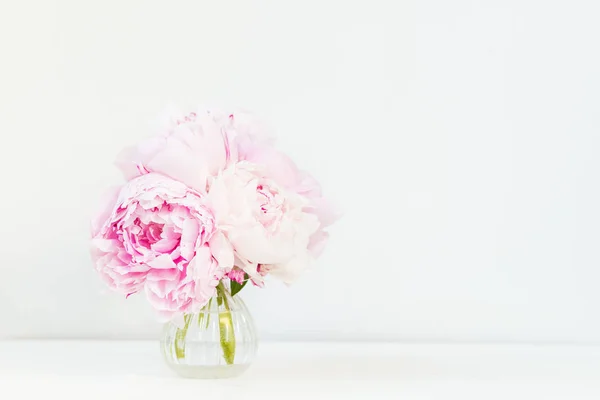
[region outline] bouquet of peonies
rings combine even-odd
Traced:
[[[127,296],[142,291],[163,321],[182,321],[184,314],[198,312],[215,294],[217,285],[223,280],[228,280],[234,295],[249,281],[262,288],[265,276],[270,275],[289,283],[295,280],[322,251],[329,235],[324,229],[336,219],[333,209],[323,197],[318,183],[306,172],[298,169],[288,157],[276,149],[264,125],[247,113],[228,113],[212,110],[199,110],[188,114],[173,112],[163,118],[158,135],[122,152],[116,161],[127,182],[108,193],[101,211],[92,221],[92,255],[96,269],[110,287]]]

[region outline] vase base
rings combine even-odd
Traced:
[[[244,373],[251,364],[228,365],[210,366],[199,366],[179,364],[179,365],[172,364],[168,366],[181,377],[193,379],[223,379],[236,377]]]

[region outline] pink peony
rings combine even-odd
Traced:
[[[316,182],[298,170],[289,159],[270,147],[261,149],[255,148],[245,156],[248,161],[242,161],[229,168],[213,181],[207,198],[220,225],[234,249],[238,263],[251,277],[259,285],[266,271],[288,283],[293,282],[311,263],[322,248],[327,235],[322,229],[335,217],[325,207]]]
[[[245,141],[245,146],[239,146],[239,158],[259,168],[264,178],[268,178],[285,192],[296,196],[302,199],[303,203],[302,209],[303,213],[315,216],[318,221],[318,227],[311,235],[306,249],[308,253],[300,251],[297,257],[284,264],[266,265],[258,266],[259,276],[265,276],[269,271],[289,282],[296,278],[300,273],[308,267],[313,260],[320,256],[326,245],[330,235],[324,230],[339,218],[339,214],[328,200],[324,198],[319,184],[310,174],[299,169],[290,158],[276,149],[266,141]],[[250,265],[248,269],[254,271],[254,266]],[[257,277],[256,281],[260,283],[261,279]],[[256,273],[251,275],[256,278]]]
[[[150,303],[165,320],[199,310],[215,293],[215,289],[219,281],[233,266],[233,251],[225,237],[217,228],[214,214],[204,205],[201,193],[188,187],[182,183],[156,173],[148,173],[133,179],[124,186],[106,209],[102,211],[93,226],[92,254],[98,271],[111,287],[127,295],[143,290]]]
[[[297,194],[305,199],[306,203],[303,210],[308,213],[315,215],[319,221],[319,229],[310,237],[309,250],[312,256],[316,258],[321,254],[326,244],[329,235],[324,229],[336,221],[340,217],[331,203],[323,197],[319,183],[307,172],[299,170],[291,159],[271,146],[256,144],[252,147],[247,149],[243,155],[244,159],[256,165],[261,165],[266,175],[286,189]]]
[[[202,193],[206,191],[207,178],[216,174],[226,166],[231,156],[227,139],[223,127],[229,119],[219,114],[215,115],[209,111],[202,112],[191,112],[187,115],[173,114],[165,118],[159,136],[149,139],[136,146],[125,149],[117,159],[117,165],[122,171],[126,179],[131,179],[149,172],[157,172],[179,181]]]
[[[126,148],[118,157],[116,163],[128,180],[149,172],[157,172],[179,181],[202,193],[206,192],[209,178],[215,176],[228,166],[235,164],[239,159],[239,153],[245,149],[272,142],[268,130],[251,114],[242,112],[230,113],[214,110],[199,110],[186,114],[176,110],[170,110],[163,115],[158,136],[146,140],[136,146]]]

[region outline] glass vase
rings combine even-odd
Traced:
[[[166,323],[161,341],[161,347],[164,358],[169,367],[181,376],[189,378],[226,378],[238,376],[246,370],[254,359],[258,345],[256,331],[251,315],[239,295],[232,296],[221,282],[217,288],[217,293],[199,313],[185,314],[183,326],[178,326],[173,323]]]

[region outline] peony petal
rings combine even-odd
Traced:
[[[178,243],[179,245],[179,240],[174,238],[164,238],[151,245],[152,250],[156,252],[163,253],[170,253],[177,248]]]
[[[224,272],[220,272],[216,263],[213,259],[208,246],[203,246],[196,250],[196,255],[190,263],[188,267],[188,274],[190,274],[195,283],[195,299],[200,302],[207,301],[215,294],[217,285],[220,279],[224,276]]]
[[[121,188],[120,186],[114,186],[109,189],[102,195],[97,213],[92,219],[91,224],[91,230],[92,238],[100,233],[100,229],[104,226],[111,215],[115,207]]]
[[[147,263],[149,265],[153,268],[162,269],[177,268],[177,266],[176,265],[168,254],[163,254],[159,256],[152,260]]]
[[[190,218],[183,221],[180,245],[181,256],[187,260],[191,260],[194,255],[196,242],[198,237],[199,230],[198,221]]]
[[[224,168],[227,162],[226,145],[221,129],[222,129],[220,125],[216,123],[215,119],[210,113],[201,113],[198,117],[198,123],[200,128],[197,133],[202,137],[200,148],[195,148],[196,152],[203,155],[206,165],[206,169],[211,175],[215,175]]]
[[[209,244],[211,252],[213,256],[218,262],[220,268],[230,271],[233,267],[234,263],[234,255],[233,248],[230,242],[225,238],[224,234],[220,232],[216,232],[211,239]]]
[[[306,207],[307,211],[312,213],[316,215],[320,222],[322,228],[326,227],[332,224],[340,218],[340,214],[338,210],[334,207],[332,203],[324,198],[320,197],[312,200],[310,205]]]
[[[94,238],[96,239],[92,239],[92,245],[99,250],[106,253],[111,252],[117,252],[120,248],[120,243],[118,240],[114,239],[110,239]]]
[[[243,258],[250,260],[255,263],[266,264],[274,264],[287,261],[294,255],[294,244],[292,240],[279,240],[281,239],[270,236],[259,223],[256,223],[248,227],[238,227],[228,232],[228,237],[236,252]]]
[[[137,147],[132,146],[124,149],[119,153],[115,161],[115,165],[120,169],[123,175],[126,180],[130,180],[136,177],[141,175],[141,173],[137,166],[142,164],[143,157],[138,151]]]
[[[328,241],[329,237],[328,233],[321,230],[313,234],[310,239],[308,246],[308,250],[311,256],[315,258],[319,257],[322,253]]]
[[[193,154],[187,146],[179,140],[170,136],[166,141],[164,148],[151,158],[148,163],[148,167],[153,171],[161,173],[183,183],[192,188],[201,192],[205,192],[206,188],[206,180],[208,176],[208,172],[203,164],[197,154]]]
[[[269,266],[271,275],[281,280],[286,284],[290,284],[294,282],[310,267],[312,259],[307,256],[299,256],[292,259],[285,263],[274,265]]]
[[[153,269],[148,271],[146,279],[150,281],[173,280],[177,279],[181,272],[176,269]]]
[[[161,136],[148,139],[144,141],[137,146],[128,147],[119,153],[115,161],[115,165],[121,170],[126,180],[131,180],[147,172],[148,162],[164,145],[166,138]]]

